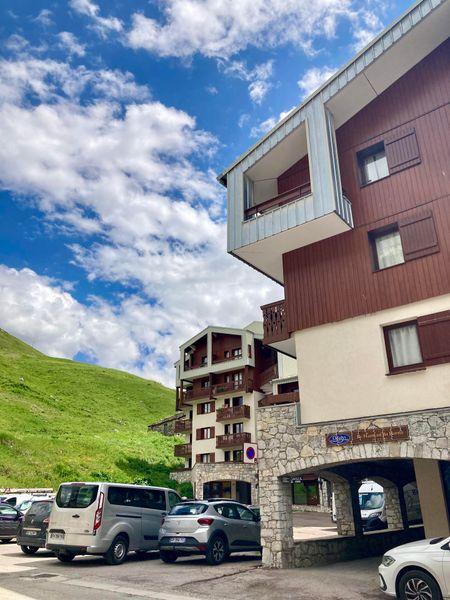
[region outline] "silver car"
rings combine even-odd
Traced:
[[[211,565],[217,565],[223,562],[232,552],[255,551],[261,551],[260,530],[260,517],[245,505],[229,500],[214,500],[210,501],[200,501],[184,502],[173,507],[168,515],[164,519],[159,534],[160,558],[167,563],[174,563],[179,556],[195,554],[205,555],[207,563]]]

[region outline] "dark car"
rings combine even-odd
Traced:
[[[7,543],[16,537],[18,529],[23,519],[22,513],[7,503],[0,503],[0,541],[3,543]]]
[[[46,534],[48,526],[50,513],[53,505],[53,500],[39,500],[32,503],[22,522],[19,527],[16,538],[16,542],[20,545],[22,551],[26,554],[33,554],[37,552],[39,548],[44,548],[46,543]]]

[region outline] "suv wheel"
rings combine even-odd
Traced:
[[[212,537],[208,543],[206,554],[206,562],[210,565],[219,565],[224,561],[227,556],[228,552],[228,546],[226,541],[223,536],[217,535]]]
[[[160,550],[160,557],[163,562],[168,563],[173,563],[177,560],[178,556],[177,552],[168,550]]]
[[[122,535],[118,535],[113,541],[110,547],[104,556],[107,563],[111,565],[117,565],[122,563],[125,559],[127,555],[128,551],[128,542],[126,538]]]
[[[57,558],[60,562],[67,563],[72,561],[75,557],[75,555],[69,552],[63,551],[59,551],[55,553]]]
[[[442,596],[438,585],[434,579],[431,576],[424,572],[419,570],[412,570],[405,573],[401,578],[399,584],[399,596],[400,600],[441,600]]]
[[[23,545],[19,546],[21,547],[22,552],[28,555],[31,555],[36,553],[39,549],[39,547],[35,546]]]

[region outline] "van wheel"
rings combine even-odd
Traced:
[[[20,545],[22,552],[28,555],[32,555],[36,553],[38,551],[39,547],[26,545]]]
[[[169,564],[171,563],[175,563],[178,557],[178,556],[177,552],[173,551],[165,550],[160,550],[160,557],[162,561]]]
[[[426,597],[429,600],[441,600],[442,596],[439,587],[434,578],[427,574],[426,572],[418,570],[412,570],[407,572],[401,577],[398,588],[399,594],[399,598],[402,600],[421,600]]]
[[[64,551],[60,551],[55,553],[56,556],[59,561],[64,563],[68,563],[72,561],[75,557],[76,556],[72,553]]]
[[[228,544],[222,535],[217,535],[212,537],[207,546],[206,557],[206,562],[210,565],[218,565],[222,563],[225,559],[227,555],[228,551]]]
[[[122,535],[118,535],[114,540],[109,549],[105,554],[104,557],[107,563],[111,565],[117,565],[122,563],[125,559],[127,555],[128,551],[128,541],[126,537]]]

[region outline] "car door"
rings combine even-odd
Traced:
[[[235,505],[241,521],[242,541],[250,548],[252,547],[259,548],[261,543],[260,538],[260,523],[255,514],[246,507],[242,505]]]
[[[148,490],[140,490],[142,497],[142,541],[144,549],[157,549],[158,545],[158,535],[162,522],[162,518],[167,514],[165,490],[157,489],[150,489]]]
[[[244,532],[242,528],[242,523],[235,504],[229,503],[224,503],[222,506],[222,516],[224,519],[223,526],[224,524],[224,530],[227,535],[228,541],[231,549],[241,548],[246,545],[244,541]]]
[[[20,523],[20,519],[21,515],[17,510],[8,504],[0,505],[0,538],[4,538],[15,537],[17,533],[18,527]]]

